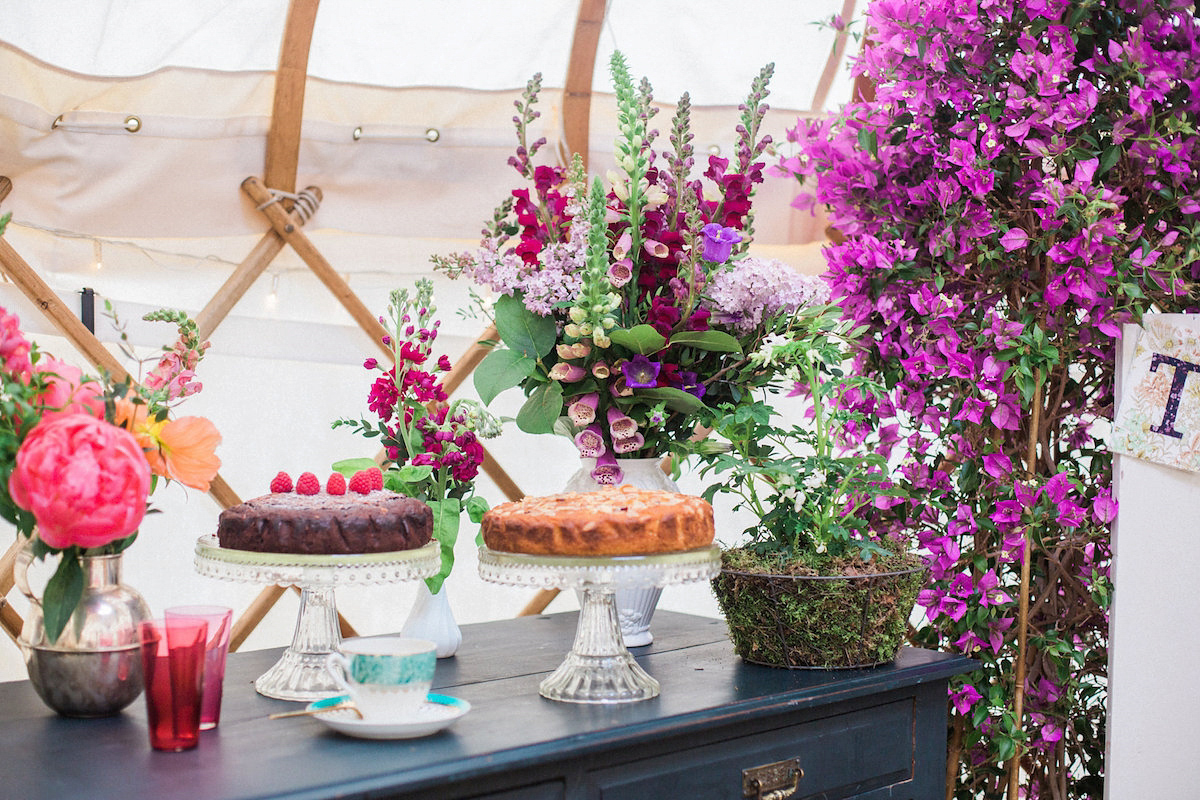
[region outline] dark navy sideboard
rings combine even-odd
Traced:
[[[220,727],[203,735],[198,749],[178,754],[150,751],[141,699],[117,716],[95,720],[62,719],[46,708],[26,681],[0,683],[0,799],[39,800],[86,797],[98,800],[211,800],[369,798],[488,798],[492,800],[637,800],[653,798],[738,798],[755,796],[755,776],[793,789],[792,798],[930,800],[944,796],[947,680],[973,667],[969,658],[905,648],[894,665],[852,671],[789,671],[745,664],[732,653],[723,621],[660,611],[654,620],[655,643],[632,652],[662,686],[662,695],[650,701],[609,706],[559,704],[538,696],[538,683],[563,660],[573,636],[576,614],[564,613],[464,626],[464,643],[457,656],[438,662],[435,690],[468,700],[473,710],[448,730],[420,740],[372,741],[343,737],[312,718],[268,720],[269,714],[303,706],[257,695],[251,683],[277,659],[279,649],[231,654]]]

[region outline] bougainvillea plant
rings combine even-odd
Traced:
[[[797,154],[781,156],[781,169],[811,181],[839,236],[826,252],[833,295],[853,321],[870,327],[874,341],[855,366],[891,388],[883,399],[864,398],[857,410],[878,415],[884,454],[896,460],[919,501],[876,512],[875,526],[912,530],[933,559],[934,583],[920,598],[927,617],[918,641],[974,656],[982,668],[951,685],[951,797],[1004,797],[1100,798],[1103,786],[1111,522],[1117,513],[1100,421],[1112,417],[1115,346],[1122,325],[1150,312],[1194,309],[1200,218],[1196,114],[1200,104],[1200,57],[1192,2],[1032,0],[962,4],[946,0],[880,0],[867,11],[868,42],[856,68],[873,88],[873,98],[849,104],[833,118],[801,122],[791,134]]]

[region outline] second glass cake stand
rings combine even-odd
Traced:
[[[194,563],[199,574],[225,580],[299,586],[301,591],[299,611],[293,641],[276,664],[256,680],[255,687],[260,694],[284,700],[309,701],[325,698],[341,692],[325,669],[326,655],[339,649],[341,639],[334,594],[335,587],[394,583],[421,579],[435,575],[440,567],[440,548],[436,540],[415,550],[351,555],[300,555],[243,551],[220,547],[214,534],[199,537],[196,545]]]
[[[604,558],[528,555],[497,552],[481,546],[479,553],[479,572],[483,579],[494,583],[541,588],[577,589],[581,604],[573,646],[562,664],[540,684],[539,693],[550,700],[580,703],[617,703],[647,700],[660,694],[660,684],[637,663],[622,640],[615,600],[616,589],[647,588],[709,580],[720,572],[720,550],[715,545],[695,550],[654,555]]]

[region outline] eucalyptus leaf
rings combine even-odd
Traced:
[[[542,317],[527,309],[519,297],[503,295],[497,301],[494,308],[494,318],[500,338],[509,349],[529,358],[538,359],[548,354],[554,347],[557,336],[556,323],[552,317]]]
[[[536,387],[517,414],[516,420],[518,428],[525,432],[535,434],[552,433],[563,408],[563,391],[561,385],[554,380]]]
[[[475,369],[473,375],[473,381],[481,401],[488,406],[496,396],[505,390],[519,385],[536,370],[538,360],[511,349],[495,349],[488,353]]]
[[[615,329],[608,334],[612,342],[641,355],[649,355],[660,351],[668,345],[667,339],[654,328],[647,324],[641,324],[628,329]]]
[[[684,391],[670,387],[636,389],[636,397],[664,401],[667,407],[674,411],[685,413],[695,413],[706,408],[705,404],[696,396]]]
[[[63,556],[54,574],[47,583],[43,596],[43,620],[47,641],[51,643],[56,642],[65,628],[82,595],[84,580],[83,572],[75,552],[68,549]]]
[[[733,336],[725,332],[712,330],[704,331],[685,331],[673,335],[670,340],[670,345],[682,345],[713,352],[721,352],[742,354],[742,348],[740,342]]]

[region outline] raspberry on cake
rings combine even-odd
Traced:
[[[701,498],[679,493],[622,485],[606,487],[599,491],[526,498],[496,506],[484,514],[481,527],[485,546],[495,551],[536,555],[607,556],[646,555],[690,550],[711,545],[715,535],[713,508]]]

